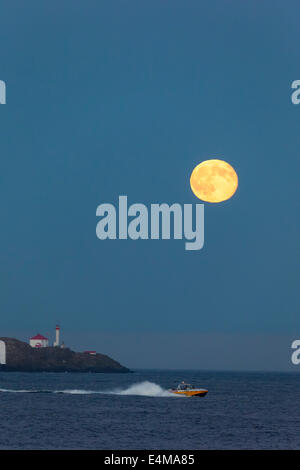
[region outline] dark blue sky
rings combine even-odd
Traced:
[[[0,107],[0,170],[1,252],[0,282],[1,336],[9,335],[25,338],[33,332],[51,333],[58,320],[62,325],[66,342],[74,348],[91,347],[112,355],[131,367],[289,368],[290,364],[290,341],[300,336],[299,297],[299,238],[300,106],[291,105],[291,82],[300,78],[299,43],[299,1],[150,1],[39,1],[13,2],[1,0],[0,5],[0,79],[7,83],[7,105]],[[220,204],[205,204],[205,245],[201,251],[184,251],[184,241],[101,241],[96,238],[96,207],[103,202],[117,203],[119,194],[127,194],[129,203],[197,203],[189,187],[190,174],[196,164],[208,158],[225,159],[237,170],[240,188],[231,200]]]

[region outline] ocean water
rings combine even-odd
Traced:
[[[300,373],[257,373],[190,371],[138,371],[130,374],[18,373],[0,373],[0,449],[171,449],[300,449]],[[169,394],[167,389],[176,385],[183,380],[210,391],[204,398],[179,397]]]

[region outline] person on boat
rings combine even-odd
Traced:
[[[181,384],[179,384],[178,389],[181,390],[187,390],[188,386],[183,380]]]

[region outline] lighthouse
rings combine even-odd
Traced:
[[[58,347],[60,344],[60,329],[59,325],[56,325],[56,337],[55,341],[53,345],[54,347]]]

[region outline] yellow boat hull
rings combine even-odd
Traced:
[[[198,389],[200,390],[194,389],[196,390],[170,390],[170,392],[178,395],[189,396],[189,397],[193,396],[204,397],[208,392],[208,390],[202,389]]]

